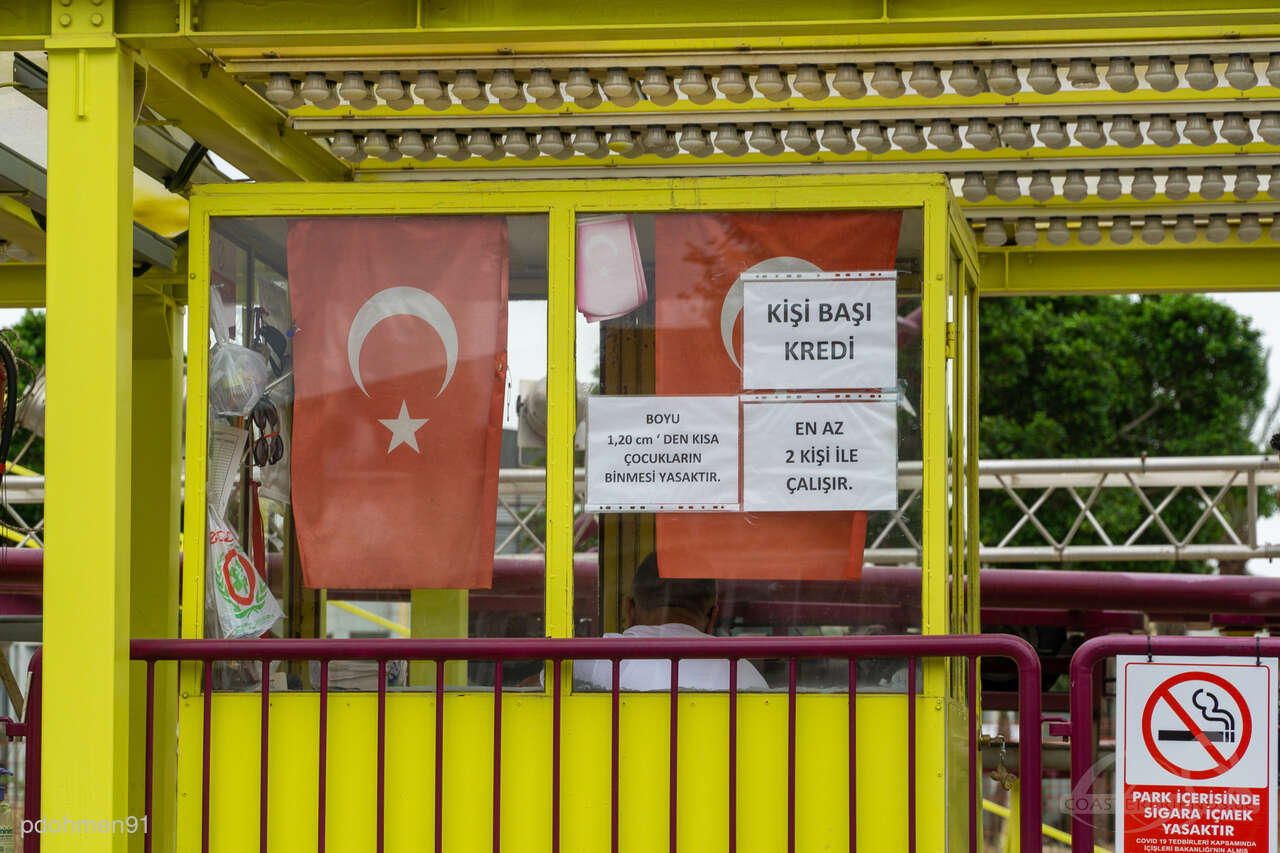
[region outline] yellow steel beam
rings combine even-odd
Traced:
[[[41,263],[10,263],[0,264],[0,308],[14,308],[39,307],[45,305],[45,265]]]
[[[147,68],[146,103],[168,119],[176,121],[183,131],[217,153],[253,179],[261,181],[338,181],[347,179],[351,170],[315,141],[286,127],[283,114],[229,75],[203,54],[189,50],[146,50],[141,57]]]
[[[35,257],[43,256],[45,251],[45,231],[36,220],[29,208],[10,197],[0,196],[0,240],[19,246]]]
[[[980,289],[983,296],[1014,295],[1049,295],[1187,291],[1212,292],[1259,290],[1280,290],[1280,245],[1212,244],[1201,238],[1196,243],[1178,247],[1150,247],[1140,243],[1123,246],[1101,245],[1096,247],[983,250],[980,254]]]

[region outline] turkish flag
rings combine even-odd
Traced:
[[[506,358],[508,247],[506,223],[502,217],[299,218],[290,222],[287,247],[294,333],[294,405],[292,495],[305,583],[313,588],[486,588],[491,586]]]
[[[740,300],[736,320],[730,290],[743,272],[886,270],[894,268],[901,218],[899,210],[801,213],[672,214],[656,216],[656,392],[661,395],[736,395],[742,392]],[[835,580],[860,577],[866,525],[865,512],[657,514],[656,535],[660,574],[669,577]]]

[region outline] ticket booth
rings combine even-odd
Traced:
[[[493,642],[597,636],[623,630],[635,568],[652,553],[663,577],[715,580],[718,606],[711,634],[758,638],[977,632],[975,526],[976,248],[944,178],[930,175],[826,176],[225,186],[200,188],[192,197],[187,442],[187,457],[182,636],[201,640],[257,635],[279,605],[287,638],[326,638],[325,602],[367,612],[372,601],[397,602],[400,635]],[[962,755],[973,729],[966,658],[748,660],[766,685],[680,685],[680,698],[590,683],[583,663],[473,659],[462,645],[448,662],[342,660],[182,664],[176,819],[178,849],[242,850],[267,837],[271,850],[347,849],[421,849],[442,832],[447,849],[602,849],[613,836],[620,849],[783,850],[845,849],[854,831],[859,849],[934,849],[967,842],[974,779]],[[507,387],[509,375],[537,373],[545,362],[544,449],[503,447],[502,423],[530,399]],[[916,549],[919,578],[890,584],[875,562],[884,549]],[[502,550],[501,514],[522,501],[536,508],[515,525],[524,547]]]

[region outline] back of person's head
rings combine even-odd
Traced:
[[[659,574],[656,554],[650,553],[638,566],[632,579],[632,597],[637,608],[648,612],[664,608],[679,608],[701,615],[710,614],[717,602],[717,586],[715,580],[705,579],[663,578]]]

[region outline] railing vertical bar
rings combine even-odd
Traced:
[[[978,844],[979,806],[978,787],[981,782],[978,759],[980,744],[981,721],[977,706],[976,669],[978,660],[976,656],[968,656],[967,661],[968,666],[966,691],[969,725],[968,766],[969,814],[969,845],[970,853],[978,853]]]
[[[798,660],[793,657],[788,659],[788,704],[787,777],[787,853],[794,853],[796,846],[796,724]]]
[[[327,759],[327,734],[328,674],[329,664],[328,660],[320,660],[319,724],[318,745],[318,826],[317,847],[318,853],[324,853],[326,844]]]
[[[493,712],[493,760],[492,783],[492,845],[493,853],[500,853],[501,845],[501,778],[502,748],[503,660],[495,660]]]
[[[677,800],[678,759],[679,659],[672,657],[670,675],[670,718],[669,739],[670,743],[669,758],[669,853],[677,853],[678,846],[677,835],[677,819],[678,815]]]
[[[738,682],[738,659],[729,659],[729,668],[728,754],[728,853],[736,853],[737,833],[736,829],[737,799],[737,716]]]
[[[620,790],[619,775],[620,725],[620,659],[614,658],[611,663],[611,853],[619,853],[619,796]]]
[[[152,845],[153,797],[154,777],[154,702],[155,680],[155,660],[149,659],[147,663],[146,688],[145,753],[144,828],[143,848],[145,853],[151,853]]]
[[[386,660],[381,658],[378,662],[378,698],[376,778],[376,853],[383,853],[385,841],[385,785],[386,701]]]
[[[848,661],[848,685],[849,703],[848,716],[849,806],[849,849],[851,853],[857,849],[857,735],[856,731],[857,721],[857,658],[850,657]]]
[[[211,747],[210,749],[212,706],[212,678],[214,663],[206,660],[204,667],[203,682],[204,695],[203,700],[204,717],[203,717],[202,809],[201,844],[202,853],[208,853],[210,842],[210,778],[211,772],[210,763]]]
[[[435,670],[435,738],[434,831],[435,853],[443,853],[443,773],[444,751],[444,700],[445,678],[445,659],[437,659]]]
[[[916,845],[916,722],[915,704],[916,660],[913,656],[908,661],[907,686],[907,715],[908,723],[907,776],[908,782],[907,805],[908,839],[908,853],[915,853]]]
[[[553,670],[553,720],[552,743],[552,790],[551,794],[552,810],[551,818],[552,832],[552,853],[560,853],[560,808],[561,762],[560,750],[561,736],[562,662],[557,660],[551,663]]]
[[[262,660],[261,665],[261,704],[260,739],[260,853],[267,853],[268,847],[269,791],[268,786],[269,746],[270,660]]]

